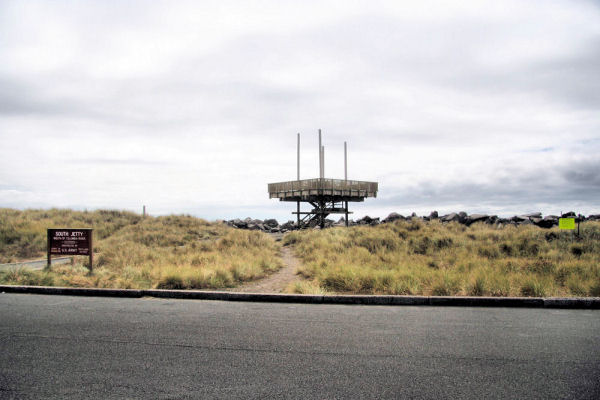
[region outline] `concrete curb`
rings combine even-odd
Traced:
[[[418,306],[496,307],[560,308],[565,309],[600,309],[600,298],[550,298],[528,297],[471,297],[427,296],[364,295],[313,295],[291,294],[271,294],[189,290],[167,290],[151,289],[147,290],[83,288],[31,286],[0,285],[0,292],[55,295],[110,297],[135,298],[147,297],[181,299],[237,301],[286,303],[325,304],[387,305],[399,306],[403,305]]]
[[[60,287],[38,286],[24,286],[0,285],[0,292],[13,293],[38,294],[53,295],[85,296],[96,297],[115,297],[138,298],[143,297],[142,290],[122,289],[83,288]]]

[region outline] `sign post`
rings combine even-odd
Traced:
[[[54,228],[47,228],[47,268],[51,268],[51,257],[53,254],[60,255],[68,255],[72,256],[81,255],[85,255],[89,256],[89,264],[88,268],[91,275],[93,268],[93,242],[92,237],[93,229],[89,229],[85,228],[81,229],[64,228],[60,229]]]

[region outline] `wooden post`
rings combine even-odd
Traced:
[[[147,206],[143,205],[143,218],[145,218],[146,214],[146,207]]]
[[[93,272],[93,230],[92,228],[89,232],[89,274],[91,275]]]
[[[46,265],[47,270],[50,270],[51,268],[51,235],[49,230],[47,230],[47,267]]]

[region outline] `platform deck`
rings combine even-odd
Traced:
[[[315,201],[319,199],[324,199],[328,201],[338,201],[359,202],[368,197],[377,197],[378,183],[374,182],[359,181],[339,179],[317,178],[314,179],[309,179],[272,183],[268,184],[269,198],[277,198],[281,201]]]

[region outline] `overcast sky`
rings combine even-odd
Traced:
[[[323,129],[327,178],[343,178],[343,142],[348,141],[349,179],[379,181],[379,197],[353,206],[355,218],[366,214],[384,217],[393,210],[402,214],[461,211],[508,215],[537,211],[550,215],[569,210],[587,214],[600,212],[600,1],[463,1],[451,2],[303,1],[196,1],[136,2],[102,1],[0,1],[0,207],[25,208],[70,207],[80,209],[113,208],[140,211],[144,203],[151,214],[188,213],[211,220],[238,217],[291,219],[292,204],[268,199],[267,183],[296,179],[296,132],[302,133],[301,179],[318,177],[317,129]]]

